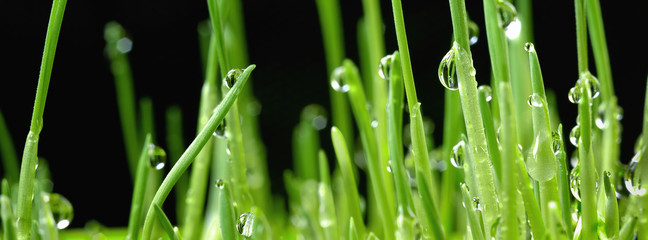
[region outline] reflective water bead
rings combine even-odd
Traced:
[[[377,120],[373,120],[371,123],[371,127],[373,128],[377,128],[378,126],[378,121]]]
[[[454,167],[459,168],[463,168],[464,162],[464,150],[465,142],[461,141],[454,146],[453,147],[451,157],[450,156],[451,163]]]
[[[450,90],[458,90],[458,79],[456,74],[455,63],[455,53],[454,48],[451,48],[443,58],[440,63],[438,71],[438,76],[441,83],[444,87]]]
[[[469,19],[468,22],[468,29],[469,39],[469,43],[471,46],[477,43],[478,42],[479,32],[479,26],[473,21]]]
[[[552,131],[552,147],[555,155],[557,155],[562,148],[561,144],[561,140],[560,135],[557,131]]]
[[[58,229],[64,229],[68,227],[72,220],[74,215],[73,208],[72,204],[66,198],[59,194],[55,193],[51,193],[46,199],[49,205],[56,225]]]
[[[577,125],[570,131],[569,138],[571,143],[576,147],[578,147],[578,143],[580,136],[580,129],[579,125]]]
[[[380,63],[378,67],[378,73],[381,78],[388,81],[389,77],[391,64],[393,57],[391,54],[381,58]]]
[[[525,51],[530,52],[534,52],[535,50],[534,44],[530,42],[526,42],[524,47]]]
[[[148,153],[149,161],[150,166],[155,168],[156,170],[160,170],[165,167],[166,161],[166,154],[165,150],[158,146],[154,144],[150,144]]]
[[[537,93],[533,93],[528,97],[528,101],[527,102],[529,106],[534,107],[543,107],[543,101],[542,97],[538,94]]]
[[[501,27],[505,28],[507,27],[513,22],[517,19],[517,11],[513,4],[505,0],[499,0],[497,3],[497,7],[499,15],[500,15],[501,23]]]
[[[222,179],[217,179],[215,183],[216,187],[220,188],[218,189],[223,189],[225,184],[225,181]]]
[[[599,129],[603,129],[606,127],[605,116],[605,111],[606,107],[605,103],[603,103],[599,105],[596,116],[595,120],[595,124]]]
[[[226,75],[226,76],[223,81],[224,85],[229,89],[233,87],[233,86],[236,82],[239,76],[242,74],[243,70],[239,69],[231,69]]]
[[[629,164],[624,176],[624,182],[627,189],[631,194],[641,196],[645,195],[647,191],[646,187],[643,183],[643,174],[638,168],[639,161],[635,161],[634,158]]]
[[[213,134],[214,136],[219,138],[223,138],[227,135],[226,132],[225,128],[226,124],[226,120],[224,118],[222,121],[217,127]]]
[[[592,99],[596,98],[599,96],[600,92],[600,83],[598,79],[599,78],[597,78],[589,72],[585,72],[584,75],[584,80],[585,78],[588,82],[590,86],[591,94]]]
[[[340,66],[340,67],[335,68],[332,74],[331,73],[331,78],[330,83],[332,88],[336,91],[344,93],[348,92],[350,88],[348,84],[347,84],[344,76],[345,72],[345,70],[344,66]]]
[[[509,26],[505,27],[505,34],[508,39],[515,39],[520,36],[522,26],[521,23],[518,18],[515,18],[514,21],[507,25]]]
[[[127,53],[131,51],[133,43],[132,40],[126,37],[122,37],[124,38],[120,38],[116,43],[116,48],[119,52],[123,53]]]
[[[580,101],[581,97],[581,93],[580,86],[579,87],[578,85],[573,87],[569,90],[568,97],[568,98],[571,103],[578,104]]]
[[[253,231],[255,216],[252,212],[247,212],[242,214],[241,214],[238,219],[236,226],[238,233],[246,237],[250,237],[252,235]]]
[[[490,102],[492,99],[492,90],[490,86],[486,85],[482,85],[478,87],[478,89],[479,93],[485,97],[486,102]]]
[[[580,194],[580,165],[578,165],[573,169],[572,169],[569,176],[570,182],[570,190],[575,199],[580,202],[581,201]]]

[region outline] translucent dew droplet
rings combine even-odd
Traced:
[[[380,63],[378,67],[378,73],[381,78],[388,81],[389,77],[391,64],[393,57],[391,54],[381,58]]]
[[[570,131],[569,138],[571,143],[576,147],[578,147],[578,141],[580,137],[580,127],[581,126],[577,125]]]
[[[215,183],[216,187],[220,188],[218,189],[223,189],[225,185],[225,181],[222,179],[217,179]]]
[[[226,121],[224,118],[222,121],[217,127],[213,134],[216,137],[221,138],[225,138],[227,134],[226,133],[225,126],[226,128]]]
[[[473,204],[473,206],[475,210],[481,210],[480,201],[479,197],[474,197],[472,198]]]
[[[465,142],[461,141],[458,143],[453,147],[450,159],[453,166],[457,168],[463,168],[464,162],[464,150]]]
[[[533,52],[535,51],[535,49],[534,44],[530,42],[526,42],[524,47],[525,51],[530,52],[528,53]]]
[[[473,21],[469,19],[468,22],[468,29],[469,39],[469,43],[471,46],[477,43],[478,42],[479,34],[479,26]]]
[[[584,80],[585,78],[588,82],[590,86],[591,93],[592,99],[597,98],[600,94],[600,84],[599,80],[595,76],[588,72],[586,72],[585,75]]]
[[[377,120],[373,120],[371,123],[371,127],[373,128],[377,128],[378,126],[378,121]]]
[[[450,90],[458,90],[458,79],[456,74],[455,63],[455,52],[453,47],[448,52],[443,58],[440,63],[438,71],[438,76],[441,83],[444,87]]]
[[[545,132],[536,134],[530,149],[528,150],[526,164],[529,176],[539,182],[545,182],[554,178],[556,173],[557,165],[555,158],[554,152],[551,147],[552,138]]]
[[[580,194],[580,165],[578,165],[573,169],[572,169],[569,176],[570,184],[570,190],[575,199],[580,202],[581,201]]]
[[[599,129],[603,129],[606,127],[605,116],[605,107],[606,107],[605,103],[603,103],[599,105],[596,116],[595,120],[595,124]]]
[[[226,76],[223,81],[223,83],[225,86],[225,87],[229,89],[233,87],[240,75],[242,74],[243,70],[239,69],[231,69],[226,75]]]
[[[331,73],[331,78],[330,82],[331,86],[335,91],[344,93],[348,92],[350,88],[348,84],[347,84],[344,76],[345,70],[344,66],[340,66],[340,67],[335,68],[332,74]]]
[[[572,103],[577,104],[580,102],[581,98],[581,94],[580,85],[579,87],[578,85],[573,87],[569,90],[568,97],[569,101]]]
[[[543,103],[542,97],[538,94],[537,93],[533,93],[528,97],[528,101],[527,102],[529,106],[534,107],[543,107],[544,104]]]
[[[561,140],[560,135],[557,131],[552,131],[552,148],[554,152],[555,155],[559,155],[558,154],[562,148]]]
[[[643,183],[643,175],[638,167],[640,162],[635,160],[634,158],[629,164],[627,169],[624,175],[624,181],[626,188],[631,194],[636,195],[642,196],[646,194],[647,190],[646,186]]]
[[[116,43],[116,48],[119,52],[123,53],[127,53],[131,51],[133,43],[132,40],[126,37],[121,37]]]
[[[166,161],[166,154],[165,150],[158,146],[154,144],[150,144],[148,153],[150,166],[156,169],[156,170],[160,170],[165,167]]]
[[[236,228],[239,233],[240,234],[246,237],[250,237],[252,235],[253,231],[255,216],[252,212],[248,212],[241,214],[238,219],[238,221],[236,225]]]
[[[497,1],[497,7],[503,29],[513,22],[517,17],[517,11],[513,4],[508,1],[504,0],[501,0]]]
[[[478,90],[480,94],[481,95],[485,97],[486,102],[490,102],[492,99],[492,90],[490,86],[486,85],[483,85],[479,86]]]
[[[55,223],[58,229],[64,229],[68,227],[72,220],[74,215],[73,207],[69,200],[59,194],[55,193],[51,193],[47,199],[47,202],[50,206]]]
[[[518,38],[521,32],[522,25],[518,18],[516,17],[512,22],[505,27],[505,35],[506,35],[508,39],[514,39]]]

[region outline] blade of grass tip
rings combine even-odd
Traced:
[[[172,166],[176,164],[177,159],[179,159],[182,153],[185,148],[182,119],[182,112],[179,106],[174,105],[166,109],[166,133],[167,147],[170,159],[172,160],[171,165]],[[188,181],[187,177],[181,177],[174,188],[176,199],[186,199],[186,195],[188,187]],[[177,201],[176,206],[176,214],[179,226],[184,226],[184,224],[182,216],[185,216],[185,203],[181,201]]]
[[[620,231],[618,240],[630,240],[634,238],[636,230],[638,220],[638,216],[633,216],[624,223]]]
[[[527,175],[518,176],[515,170],[515,164],[517,157],[516,153],[519,149],[517,144],[516,121],[514,113],[514,107],[511,103],[513,100],[509,83],[501,83],[498,90],[499,94],[500,108],[499,107],[501,124],[502,128],[500,137],[502,145],[502,184],[501,189],[502,195],[502,203],[505,207],[501,209],[501,213],[502,235],[504,239],[512,239],[519,238],[519,232],[517,214],[517,204],[518,190],[516,182],[519,182],[519,178],[525,178]],[[489,237],[489,232],[485,234]],[[481,170],[477,169],[478,173]],[[487,227],[492,225],[486,225]]]
[[[636,202],[639,203],[638,226],[637,225],[639,239],[644,239],[648,238],[648,214],[645,214],[648,204],[648,196],[645,195],[645,186],[641,186],[640,189],[635,190],[634,192],[643,191],[643,196],[635,195],[632,197],[636,198]],[[647,77],[646,91],[644,99],[644,105],[643,124],[642,133],[641,137],[644,143],[640,152],[644,153],[648,152],[648,144],[644,144],[648,142],[648,120],[648,79]],[[635,181],[639,181],[640,182],[648,176],[648,154],[642,154],[641,159],[636,167],[635,177],[630,182],[626,181],[626,186],[636,184]]]
[[[385,183],[385,176],[391,177],[385,165],[384,168],[378,153],[378,146],[371,123],[372,121],[368,109],[366,108],[367,104],[363,88],[360,82],[358,70],[354,63],[349,60],[345,60],[344,63],[345,80],[349,86],[349,90],[348,94],[351,105],[352,111],[355,117],[357,126],[359,130],[362,144],[364,149],[372,189],[374,192],[378,210],[382,222],[386,240],[393,239],[395,220],[394,215],[395,203],[392,208],[392,202],[390,196],[394,196],[394,193],[389,194]]]
[[[312,109],[316,108],[315,105],[308,105],[302,111],[301,116],[301,120],[293,131],[293,158],[294,156],[293,167],[295,172],[300,179],[305,180],[316,180],[318,177],[318,166],[316,162],[318,158],[318,151],[320,147],[318,130],[313,125],[313,120],[308,113],[310,111],[314,111]]]
[[[0,110],[0,152],[2,157],[2,161],[4,172],[4,176],[7,180],[13,184],[18,182],[19,173],[17,153],[16,154],[15,146],[12,139],[7,126],[3,115]]]
[[[128,232],[127,239],[137,239],[140,230],[142,213],[146,206],[144,202],[146,191],[148,185],[147,182],[149,178],[150,169],[149,164],[149,149],[152,139],[151,135],[147,134],[139,157],[132,198],[128,224]]]
[[[14,223],[15,219],[13,214],[13,210],[11,208],[11,201],[9,197],[3,194],[0,198],[1,210],[0,214],[2,221],[3,239],[8,240],[12,240],[16,239],[16,231]]]
[[[328,75],[330,80],[335,68],[341,65],[345,55],[345,51],[342,19],[338,0],[318,0],[316,1],[322,34]],[[352,131],[353,131],[351,118],[346,97],[341,93],[329,87],[329,95],[331,103],[332,120],[332,124],[338,127],[347,138],[346,141],[350,142],[353,136]]]
[[[375,68],[373,68],[371,62],[370,58],[371,58],[369,42],[369,38],[366,21],[366,16],[361,16],[358,21],[356,26],[357,32],[357,39],[359,59],[360,66],[361,76],[371,76]],[[368,99],[374,99],[370,97],[373,93],[373,82],[371,78],[367,77],[363,79],[363,83]]]
[[[359,234],[356,228],[356,226],[354,222],[354,218],[352,217],[350,217],[349,220],[349,232],[348,239],[351,240],[358,240],[360,239]]]
[[[357,219],[358,223],[353,225],[353,220],[351,220],[354,229],[357,228],[357,233],[361,236],[365,236],[365,226],[359,204],[359,198],[354,175],[352,168],[351,160],[345,140],[345,139],[341,131],[334,125],[331,129],[331,137],[337,160],[337,161],[345,183],[344,186],[345,194],[348,200],[346,203],[348,207],[351,217],[350,219]]]
[[[456,55],[457,75],[459,79],[458,89],[461,99],[465,123],[469,139],[474,148],[468,149],[473,152],[477,169],[476,176],[480,201],[483,205],[485,226],[490,227],[499,213],[499,207],[497,203],[497,196],[487,143],[478,103],[477,83],[475,79],[475,70],[472,64],[472,59],[469,46],[466,21],[466,15],[465,2],[462,0],[450,0],[451,12],[453,22],[454,36],[455,41],[453,45],[453,50]],[[489,231],[486,231],[486,237],[490,238]]]
[[[25,240],[30,238],[30,230],[32,223],[32,196],[34,191],[33,186],[37,161],[38,163],[37,155],[39,136],[43,126],[43,115],[54,59],[63,17],[67,0],[54,0],[53,3],[47,30],[44,49],[39,76],[34,107],[29,132],[27,136],[22,158],[19,180],[17,208],[16,211],[18,221],[17,226],[17,235],[19,240]]]
[[[532,184],[530,179],[526,177],[528,174],[526,170],[525,164],[523,160],[522,154],[518,149],[517,154],[517,165],[516,169],[518,173],[518,176],[521,176],[518,183],[520,192],[524,201],[524,206],[528,220],[533,236],[545,236],[545,228],[538,202],[533,190]]]
[[[323,150],[320,150],[319,155],[320,176],[320,180],[318,188],[318,200],[319,205],[318,210],[319,224],[323,230],[325,238],[331,240],[339,238],[337,223],[337,220],[335,204],[333,198],[333,194],[330,185],[330,178],[329,174],[328,161]]]
[[[418,192],[420,195],[427,220],[428,226],[423,226],[424,229],[428,229],[436,239],[444,239],[444,234],[436,205],[433,195],[434,193],[438,193],[438,189],[435,188],[436,184],[432,176],[430,169],[431,169],[427,147],[425,140],[423,123],[420,108],[421,104],[419,101],[410,111],[410,123],[412,143],[412,152],[414,157],[416,173],[416,180],[419,187]]]
[[[160,206],[154,203],[153,208],[153,209],[158,218],[159,221],[162,228],[166,233],[170,239],[176,240],[180,239],[178,235],[170,221]]]
[[[245,84],[256,65],[249,65],[238,78],[236,82],[218,106],[214,109],[213,114],[198,135],[185,151],[167,175],[156,193],[152,203],[162,205],[173,187],[208,141],[211,137],[218,126],[220,124],[240,93],[241,89]],[[143,233],[143,239],[150,239],[152,226],[153,225],[152,218],[153,211],[149,208],[146,216]]]
[[[619,212],[617,202],[616,194],[616,190],[614,184],[611,180],[611,173],[606,171],[603,175],[604,177],[604,187],[606,196],[605,201],[605,219],[606,235],[610,238],[616,238],[619,234]]]
[[[596,237],[597,221],[597,207],[596,203],[597,199],[596,194],[596,169],[591,146],[591,108],[590,104],[591,100],[590,83],[587,81],[581,81],[581,98],[578,106],[578,110],[580,118],[579,127],[580,125],[580,137],[578,145],[579,156],[581,171],[580,175],[581,179],[580,187],[582,222],[582,234],[583,239],[592,239]]]
[[[232,194],[230,187],[231,183],[224,180],[217,180],[216,184],[219,189],[219,220],[222,237],[222,239],[237,239],[236,228],[236,218],[233,206],[231,193]]]
[[[111,71],[114,77],[120,121],[122,130],[123,140],[132,180],[134,181],[136,172],[138,156],[138,143],[137,137],[135,96],[134,91],[132,74],[127,54],[130,50],[132,45],[132,41],[126,37],[126,32],[119,23],[113,21],[106,24],[104,31],[104,36],[106,43],[106,48],[105,50],[110,61]]]
[[[484,235],[482,227],[477,217],[477,212],[476,214],[475,209],[473,206],[473,201],[471,196],[466,185],[461,183],[461,191],[463,198],[463,205],[466,211],[468,219],[468,224],[471,230],[473,240],[484,240]]]
[[[568,234],[573,232],[571,221],[571,198],[569,176],[567,164],[566,159],[566,153],[564,147],[564,139],[562,133],[562,124],[559,124],[556,131],[552,133],[553,135],[553,146],[554,152],[556,156],[558,165],[558,184],[559,198],[562,215],[562,219]]]
[[[154,119],[153,104],[152,99],[148,97],[145,97],[139,100],[140,117],[139,118],[140,121],[138,138],[139,137],[138,142],[143,142],[145,137],[149,134],[151,135],[151,143],[156,139],[155,130]],[[153,168],[147,168],[149,172],[147,175],[147,180],[143,181],[147,184],[144,189],[145,193],[142,204],[144,210],[150,203],[161,181],[161,174],[159,170],[163,168],[165,163],[160,166],[160,169],[156,166]],[[141,210],[139,214],[144,214]],[[155,149],[156,145],[151,147]]]
[[[389,90],[387,108],[388,142],[389,143],[390,163],[394,179],[398,211],[399,216],[410,217],[414,217],[411,188],[403,160],[404,153],[403,152],[402,134],[403,108],[403,101],[404,93],[399,51],[395,51],[392,55],[389,76]]]
[[[488,146],[492,164],[496,175],[495,176],[499,187],[501,188],[502,174],[501,154],[498,146],[497,134],[495,130],[495,126],[493,120],[489,103],[492,99],[492,92],[491,88],[487,85],[483,85],[478,88],[479,94],[479,106],[484,124],[484,130],[486,138],[488,142]]]
[[[331,185],[330,172],[328,164],[328,159],[323,149],[320,149],[318,153],[319,174],[319,182],[322,183],[326,184],[330,187]]]

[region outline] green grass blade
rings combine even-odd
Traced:
[[[234,85],[220,103],[214,110],[214,114],[210,118],[198,135],[183,154],[165,178],[157,192],[152,202],[152,204],[162,205],[173,187],[208,141],[212,136],[218,125],[220,124],[240,93],[241,89],[247,81],[252,71],[256,66],[251,64],[239,77]],[[152,227],[152,217],[153,211],[149,208],[146,217],[143,233],[143,239],[150,239]]]
[[[598,0],[585,0],[587,20],[588,26],[596,68],[598,77],[601,82],[601,94],[604,101],[611,99],[611,97],[615,95],[614,91],[614,87],[612,79],[611,67],[605,34],[602,13],[600,4]]]
[[[417,103],[410,111],[410,122],[412,142],[412,150],[414,157],[416,173],[416,180],[419,186],[418,191],[420,195],[427,220],[428,226],[423,226],[424,229],[429,229],[434,237],[438,239],[443,239],[444,235],[440,219],[438,215],[435,201],[433,195],[434,193],[438,193],[438,189],[430,170],[431,168],[424,134],[422,116],[420,109],[421,104]]]
[[[618,240],[630,240],[634,238],[636,230],[638,219],[638,217],[634,216],[633,216],[624,223],[620,231]]]
[[[484,240],[484,234],[481,223],[480,223],[474,208],[473,206],[474,204],[471,196],[466,185],[461,183],[461,191],[463,198],[463,205],[466,211],[468,218],[468,225],[470,226],[472,235],[472,239],[477,240]]]
[[[164,212],[160,206],[156,204],[155,203],[152,207],[156,214],[161,225],[163,230],[165,231],[169,238],[175,240],[179,240],[180,238],[175,230],[169,219]]]
[[[13,184],[18,182],[19,172],[18,164],[18,160],[15,146],[12,139],[7,126],[2,112],[0,112],[0,150],[4,172],[4,176],[7,180]]]
[[[13,212],[11,208],[11,201],[9,197],[3,194],[0,198],[0,202],[1,210],[0,214],[2,221],[3,239],[8,240],[12,240],[16,239],[15,219]]]
[[[401,64],[403,79],[405,86],[408,105],[408,109],[411,109],[415,104],[419,102],[417,98],[414,81],[410,58],[406,32],[403,14],[402,9],[402,5],[400,0],[391,0],[392,4],[395,27],[399,51],[401,58]]]
[[[45,39],[45,45],[42,59],[35,100],[29,132],[27,136],[22,158],[19,181],[18,194],[18,202],[16,212],[18,221],[17,226],[17,235],[19,240],[25,240],[30,238],[30,231],[32,223],[32,198],[34,191],[33,185],[34,181],[36,166],[38,161],[37,155],[39,136],[43,126],[43,115],[54,59],[63,17],[67,0],[54,0],[53,3]]]
[[[484,130],[486,138],[488,142],[489,153],[491,157],[491,161],[498,181],[498,186],[501,186],[502,176],[502,171],[501,154],[498,145],[497,135],[494,124],[489,102],[492,98],[492,91],[490,87],[486,86],[479,86],[479,106],[484,124]],[[490,100],[487,98],[491,98]]]
[[[523,160],[522,154],[518,152],[516,159],[518,176],[522,176],[519,179],[519,189],[522,197],[524,201],[524,206],[527,216],[529,224],[531,231],[534,236],[545,236],[545,228],[544,224],[537,199],[532,187],[531,180],[525,176],[528,174]]]
[[[464,122],[460,105],[461,104],[458,91],[445,90],[443,133],[443,151],[442,155],[446,166],[452,166],[449,156],[451,155],[453,145],[459,141],[460,134],[465,133],[464,125],[462,123]],[[456,176],[460,174],[457,168],[448,167],[442,176],[442,187],[440,208],[443,225],[446,231],[451,232],[455,227],[457,216],[454,199],[456,190],[458,186],[458,182]]]
[[[170,165],[172,168],[176,163],[177,159],[179,159],[183,151],[186,147],[183,139],[184,133],[183,135],[182,112],[178,105],[174,105],[166,109],[166,136],[168,153],[171,160]],[[181,177],[174,188],[176,199],[185,199],[188,187],[188,181],[187,177]],[[181,201],[176,202],[176,214],[179,226],[184,226],[183,218],[180,216],[185,216],[185,204]]]
[[[138,145],[136,111],[135,98],[132,74],[127,54],[118,49],[118,41],[124,38],[126,34],[122,26],[116,22],[110,22],[105,25],[104,36],[107,45],[105,50],[110,61],[111,69],[115,82],[116,94],[123,139],[127,158],[131,175],[131,179],[134,181],[137,168],[138,152]]]
[[[532,29],[532,5],[530,0],[511,1],[515,4],[517,12],[517,17],[522,27],[519,36],[515,38],[511,38],[507,37],[508,47],[508,54],[511,86],[514,100],[513,102],[515,110],[517,129],[517,137],[518,143],[522,145],[525,149],[531,146],[533,139],[531,110],[526,103],[528,97],[532,92],[529,76],[529,64],[527,60],[527,54],[523,49],[525,43],[531,41]]]
[[[147,134],[139,157],[133,192],[129,217],[127,239],[137,239],[140,230],[142,213],[146,206],[144,202],[146,191],[150,167],[149,166],[149,147],[152,141],[151,135]]]
[[[558,140],[558,149],[555,149],[556,144],[554,147],[554,152],[558,151],[556,155],[558,166],[558,184],[559,198],[561,209],[563,222],[565,225],[568,234],[573,232],[571,221],[571,198],[569,176],[566,158],[566,153],[564,147],[564,139],[562,133],[562,124],[559,124],[556,131],[557,135],[557,139],[553,140],[555,145]]]
[[[224,180],[220,180],[220,182],[217,181],[217,187],[220,189],[219,194],[219,212],[220,226],[222,235],[222,239],[237,239],[236,228],[236,218],[234,210],[232,203],[233,199],[231,195],[230,183]]]
[[[319,182],[322,183],[327,184],[330,188],[331,184],[331,181],[330,172],[328,164],[328,159],[323,149],[320,149],[318,154],[319,172]]]
[[[522,175],[518,176],[515,170],[515,164],[517,157],[516,152],[518,148],[517,140],[515,115],[513,114],[514,106],[510,104],[513,100],[509,83],[501,83],[498,90],[499,94],[500,107],[499,110],[502,129],[500,137],[502,145],[502,201],[504,207],[501,210],[502,235],[504,239],[513,239],[519,237],[517,214],[517,205],[518,189],[515,183],[520,181],[519,178],[523,178],[528,175]],[[491,229],[490,225],[486,225],[487,229]],[[490,235],[487,231],[486,236]],[[482,187],[480,184],[480,192]]]
[[[345,194],[348,200],[346,203],[352,219],[357,219],[358,224],[352,222],[351,224],[359,236],[365,236],[365,226],[359,204],[360,205],[356,182],[352,168],[352,164],[345,139],[341,131],[334,125],[331,129],[331,137],[339,168],[342,173],[343,179],[345,183],[344,188]]]
[[[349,234],[348,239],[351,240],[358,240],[360,239],[359,234],[356,228],[356,226],[354,222],[354,218],[352,217],[350,217],[349,220]],[[361,235],[363,235],[362,233]]]
[[[603,175],[604,179],[603,183],[605,192],[605,219],[606,235],[610,238],[616,238],[619,234],[619,212],[615,189],[614,184],[611,180],[611,173],[606,171]]]
[[[318,210],[319,221],[319,225],[323,230],[325,238],[323,239],[331,240],[338,239],[338,232],[336,212],[335,204],[333,199],[333,195],[329,184],[320,181],[318,188],[319,212]]]
[[[579,73],[581,73],[588,70],[587,34],[585,10],[585,0],[574,0],[575,6],[575,17],[576,27],[577,49],[578,69]]]
[[[395,194],[388,194],[385,179],[392,179],[388,171],[385,164],[382,163],[378,153],[378,148],[377,140],[372,127],[370,114],[367,108],[367,104],[363,88],[362,87],[357,67],[349,60],[344,60],[345,74],[345,78],[349,86],[349,90],[348,94],[354,116],[359,130],[368,168],[372,191],[374,192],[378,210],[384,229],[386,240],[393,239],[395,220],[394,215],[395,205],[391,206],[393,201],[389,197]]]
[[[342,19],[338,0],[317,0],[316,3],[321,27],[328,74],[330,79],[335,68],[341,65],[345,55],[345,49],[344,44]],[[343,93],[336,91],[329,87],[329,95],[331,103],[332,120],[332,124],[338,127],[347,138],[347,142],[350,142],[353,136],[352,131],[353,131],[351,117],[348,107],[348,102]]]
[[[581,90],[581,99],[578,105],[578,110],[580,118],[579,127],[580,125],[580,139],[578,144],[579,158],[579,162],[581,169],[581,181],[580,185],[582,221],[582,234],[583,239],[592,239],[596,237],[597,221],[597,207],[596,203],[597,199],[596,180],[596,166],[593,158],[591,132],[591,95],[589,82],[582,78]]]
[[[318,158],[318,152],[320,147],[318,130],[312,125],[312,119],[303,118],[293,131],[293,143],[294,171],[299,178],[303,180],[314,180],[318,179],[318,165],[316,162]],[[302,112],[303,117],[308,110],[307,106]]]

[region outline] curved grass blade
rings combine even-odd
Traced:
[[[359,204],[360,203],[354,175],[352,169],[351,161],[345,139],[341,132],[337,127],[333,126],[331,129],[331,136],[337,160],[344,182],[344,190],[346,193],[348,209],[352,219],[358,219],[358,224],[353,223],[351,219],[351,224],[353,227],[355,234],[348,233],[357,237],[357,235],[364,236],[366,231],[362,215]]]
[[[167,175],[156,193],[152,203],[160,205],[163,204],[166,198],[175,184],[180,178],[210,138],[218,126],[220,124],[240,93],[241,89],[247,81],[252,71],[257,66],[253,65],[249,65],[243,72],[237,80],[237,81],[220,103],[214,110],[214,113],[197,136]],[[153,222],[151,220],[153,212],[149,207],[145,220],[143,234],[143,239],[150,239]]]
[[[181,239],[174,228],[170,221],[160,206],[156,204],[153,204],[153,208],[159,220],[163,230],[165,231],[169,238],[175,240],[179,240]]]

